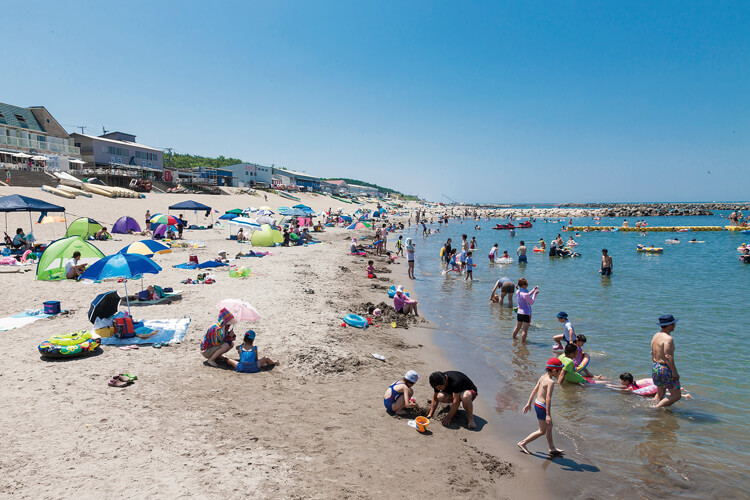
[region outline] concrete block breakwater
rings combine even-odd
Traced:
[[[637,217],[660,216],[699,216],[714,215],[713,210],[739,210],[746,211],[750,210],[750,204],[744,203],[664,203],[642,204],[603,204],[591,203],[589,204],[563,204],[559,208],[579,208],[600,209],[600,217]]]

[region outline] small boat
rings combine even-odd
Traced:
[[[496,226],[492,229],[499,230],[504,230],[515,229],[516,227],[515,225],[511,223],[506,223],[508,224],[496,224]]]
[[[517,226],[515,227],[520,228],[532,228],[532,223],[528,221],[524,221],[525,222],[518,223],[520,224]]]
[[[278,191],[278,194],[283,197],[289,199],[295,200],[296,201],[300,201],[300,198],[296,197],[289,193],[284,191]]]

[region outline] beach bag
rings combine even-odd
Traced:
[[[199,264],[198,263],[198,256],[194,254],[193,254],[189,256],[189,263]]]
[[[128,317],[124,317],[122,318],[117,318],[114,320],[115,328],[115,334],[114,334],[116,338],[125,339],[135,337],[135,330],[133,325],[132,318]]]

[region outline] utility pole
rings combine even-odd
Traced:
[[[84,134],[85,133],[84,130],[89,127],[85,126],[76,126],[73,128],[77,128],[81,129],[81,134]]]
[[[163,150],[168,152],[169,167],[171,168],[172,166],[172,156],[174,148],[170,148],[164,148]]]

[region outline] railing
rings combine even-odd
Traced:
[[[80,148],[68,145],[45,141],[39,141],[23,138],[0,135],[0,145],[3,145],[20,148],[34,149],[41,153],[49,152],[62,153],[76,155],[80,155]]]

